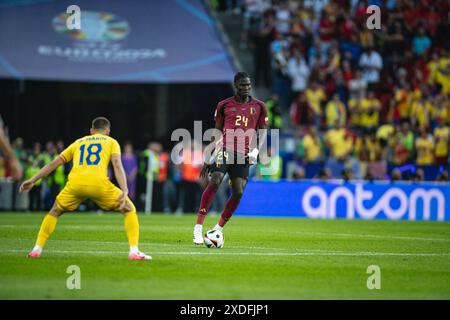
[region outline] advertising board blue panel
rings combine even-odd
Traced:
[[[372,219],[438,221],[450,221],[450,183],[412,183],[356,182],[352,183],[330,182],[293,181],[269,182],[249,181],[238,209],[235,215],[273,216],[323,218]]]

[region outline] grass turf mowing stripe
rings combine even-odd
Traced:
[[[178,251],[161,251],[153,250],[150,254],[173,255],[232,255],[277,256],[300,256],[304,255],[309,256],[408,256],[419,257],[442,256],[450,256],[450,253],[409,253],[379,252],[341,252],[337,251],[311,252],[306,251],[304,252],[221,252],[217,251],[201,252],[196,251],[192,252]],[[91,255],[100,254],[110,254],[112,255],[129,253],[125,251],[102,251],[98,250],[94,251],[82,251],[60,250],[51,250],[47,253],[84,255],[85,254]],[[15,253],[25,253],[28,251],[20,250],[2,250],[0,254]]]
[[[228,251],[229,249],[234,250],[245,250],[249,249],[253,250],[272,251],[288,251],[283,253],[277,253],[281,255],[284,254],[288,255],[292,254],[309,253],[315,253],[327,255],[330,255],[330,252],[349,255],[349,252],[341,251],[333,251],[321,249],[307,248],[298,248],[294,247],[290,248],[256,247],[242,246],[238,245],[234,245],[231,247],[222,250],[227,250],[226,254],[232,254],[233,252]],[[60,239],[56,240],[52,240],[50,245],[53,247],[61,243],[71,244],[78,243],[87,243],[91,246],[99,247],[113,245],[120,245],[122,246],[127,245],[127,242],[117,241],[103,241],[83,240],[75,239],[69,240]],[[191,248],[195,247],[203,249],[207,249],[203,246],[178,244],[161,243],[145,242],[141,242],[140,245],[147,248],[153,252],[158,252],[151,249],[152,247],[185,248]],[[432,252],[425,252],[407,253],[400,252],[396,253],[388,253],[384,254],[380,253],[380,255],[412,255],[416,254],[419,256],[426,255],[444,255],[442,256],[450,255],[450,253]],[[33,239],[18,238],[14,238],[14,241],[19,241],[25,243],[32,243]],[[0,240],[11,241],[10,238],[0,238]],[[10,244],[4,243],[1,246],[7,247]],[[375,255],[378,252],[369,252],[369,254]],[[243,253],[239,252],[239,254],[252,254],[250,253]],[[53,249],[48,250],[53,252]],[[208,250],[214,250],[213,248]],[[355,255],[361,255],[360,253]]]
[[[425,241],[437,241],[450,242],[450,239],[445,238],[429,237],[415,237],[403,236],[381,235],[346,233],[322,232],[295,231],[291,233],[293,234],[317,236],[343,237],[367,239],[374,239],[387,240],[385,239],[397,240],[412,241],[410,240]],[[97,226],[95,225],[89,226],[64,225],[57,228],[59,229],[76,230],[92,230],[96,231],[101,230],[114,231],[123,229],[123,227],[119,225],[115,226],[107,226],[103,225]],[[12,225],[0,225],[0,229],[3,228],[11,228],[16,229],[20,228],[27,229],[34,229],[38,230],[39,226],[35,224],[31,225],[24,225],[22,224]],[[143,231],[148,230],[154,230],[154,227],[141,227],[140,229]],[[279,233],[268,230],[267,233]]]

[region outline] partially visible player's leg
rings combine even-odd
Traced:
[[[74,211],[79,205],[83,199],[76,194],[70,185],[66,185],[57,197],[52,208],[44,218],[41,225],[37,238],[36,243],[33,249],[28,255],[28,257],[33,258],[39,258],[42,252],[42,250],[46,242],[53,232],[55,230],[58,219],[64,212],[69,211]]]
[[[153,258],[150,256],[145,254],[138,249],[139,237],[139,223],[137,214],[136,209],[134,205],[128,197],[127,199],[127,203],[125,207],[122,211],[124,218],[124,226],[127,236],[130,248],[129,257],[130,260],[150,260]]]
[[[211,177],[209,182],[202,195],[201,201],[197,218],[196,224],[203,224],[205,218],[211,206],[214,196],[218,189],[224,177],[224,173],[220,171],[215,171],[211,173]]]
[[[248,173],[248,165],[238,165],[233,165],[229,173],[231,181],[232,191],[231,195],[227,201],[224,209],[219,219],[218,224],[213,228],[221,231],[222,229],[229,220],[237,208],[239,204],[243,194],[245,187],[247,183]]]
[[[48,213],[44,218],[41,225],[34,248],[32,250],[28,255],[29,258],[39,258],[42,252],[42,250],[46,242],[53,232],[55,230],[58,219],[63,213],[57,206],[57,202],[55,201],[54,205]]]
[[[208,213],[215,195],[223,179],[224,175],[222,171],[227,169],[217,167],[218,170],[211,173],[211,178],[209,182],[202,195],[201,201],[193,234],[193,240],[195,244],[203,244],[204,240],[203,241],[202,228],[203,224],[207,214]]]
[[[131,200],[127,196],[127,201],[125,207],[121,211],[124,217],[124,227],[130,248],[129,257],[130,260],[151,260],[151,256],[146,255],[138,249],[139,239],[139,223],[136,209]],[[122,192],[122,191],[110,182],[109,182],[93,200],[103,209],[109,211],[117,210],[119,206],[117,199]]]

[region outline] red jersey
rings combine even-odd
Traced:
[[[251,97],[247,103],[239,103],[234,96],[218,102],[214,116],[215,123],[223,124],[223,132],[222,139],[219,145],[228,150],[235,152],[242,153],[246,155],[249,151],[249,147],[254,145],[256,147],[256,133],[256,129],[267,126],[268,120],[266,105],[263,102]]]

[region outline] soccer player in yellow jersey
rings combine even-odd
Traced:
[[[89,135],[75,141],[54,160],[45,166],[33,177],[22,184],[20,188],[20,192],[28,192],[38,180],[48,175],[61,165],[73,161],[73,166],[64,189],[59,193],[53,206],[43,220],[37,238],[36,245],[27,256],[31,258],[39,258],[45,243],[54,230],[58,219],[63,213],[76,210],[82,201],[86,199],[91,199],[101,208],[108,211],[117,210],[124,214],[124,225],[130,247],[129,260],[151,260],[151,257],[138,250],[139,225],[135,207],[129,198],[125,174],[121,160],[121,154],[120,147],[117,141],[109,136],[110,132],[110,121],[102,116],[93,120]],[[107,168],[111,161],[120,190],[109,179],[107,175]]]

